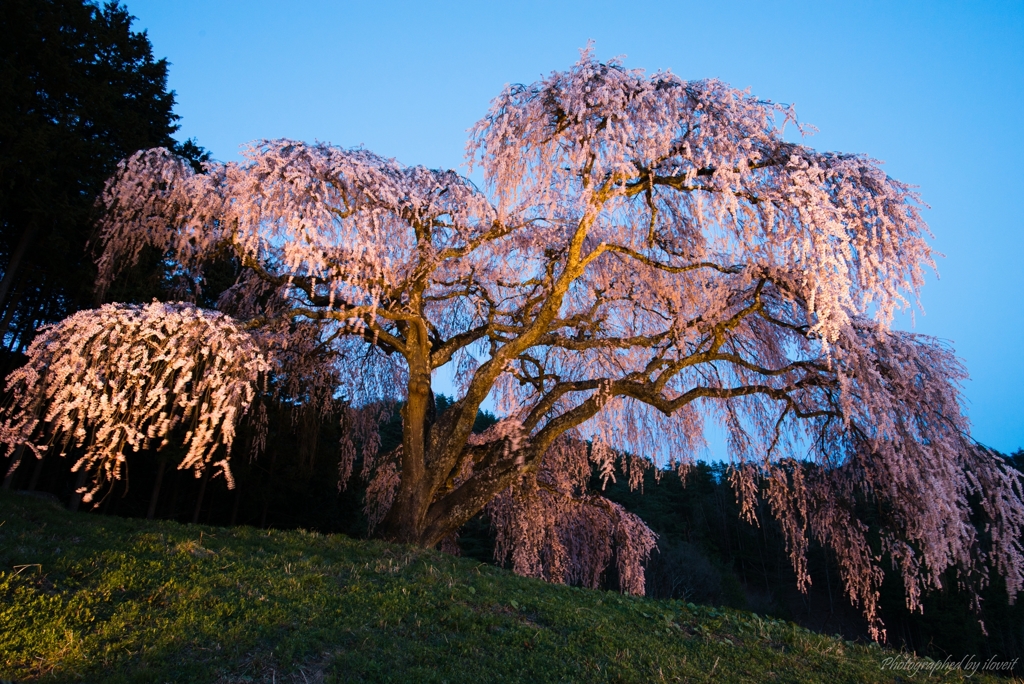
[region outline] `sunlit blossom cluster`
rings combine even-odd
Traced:
[[[232,485],[229,457],[238,422],[256,397],[259,377],[270,368],[254,339],[228,317],[188,305],[155,303],[143,306],[106,305],[99,309],[82,311],[40,332],[27,351],[28,363],[7,376],[7,391],[14,397],[0,431],[9,452],[22,443],[38,455],[54,446],[63,453],[72,448],[83,449],[72,470],[89,469],[100,475],[84,498],[88,502],[104,482],[121,477],[127,452],[166,446],[175,431],[186,449],[178,468],[193,470],[198,477],[207,467],[217,467]]]

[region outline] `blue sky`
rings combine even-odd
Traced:
[[[294,2],[125,0],[138,29],[147,29],[157,57],[167,57],[184,137],[194,137],[219,160],[237,159],[239,146],[254,139],[286,137],[367,148],[409,164],[458,169],[462,162],[466,132],[506,83],[527,83],[571,65],[591,38],[601,59],[624,55],[626,67],[669,70],[688,79],[716,77],[765,99],[795,104],[800,118],[820,131],[806,142],[817,149],[864,153],[881,160],[890,176],[920,186],[937,250],[946,255],[939,263],[940,279],[930,278],[921,298],[926,314],[899,321],[899,326],[952,341],[972,375],[964,389],[977,440],[1005,452],[1024,447],[1024,169],[1024,2],[672,2],[650,3],[594,2]]]

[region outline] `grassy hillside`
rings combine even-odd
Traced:
[[[44,499],[0,492],[0,678],[14,681],[161,682],[484,682],[831,681],[961,681],[959,672],[934,675],[882,668],[900,654],[875,647],[855,645],[751,614],[551,585],[515,576],[494,567],[429,551],[312,533],[195,526],[69,513]],[[969,681],[988,681],[980,672]]]

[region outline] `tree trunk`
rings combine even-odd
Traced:
[[[237,522],[237,518],[239,510],[241,498],[241,491],[240,486],[236,480],[235,490],[236,488],[235,496],[230,519],[229,526],[235,526]]]
[[[432,548],[454,533],[478,513],[498,494],[507,488],[521,471],[521,464],[531,458],[527,456],[496,466],[494,462],[502,460],[506,447],[504,443],[493,444],[495,452],[484,457],[480,464],[485,470],[475,471],[469,480],[459,485],[455,492],[448,491],[454,484],[455,473],[429,473],[425,468],[418,478],[408,478],[408,471],[403,467],[400,486],[407,492],[404,497],[396,496],[391,508],[378,528],[377,534],[386,540]],[[438,443],[442,438],[432,432],[428,427],[420,432],[430,449],[445,449],[446,445]],[[447,458],[442,453],[428,452],[425,444],[423,464],[436,464]],[[451,426],[445,424],[448,414],[443,415],[434,429],[443,431]],[[409,440],[408,429],[403,424],[404,436],[403,447]],[[403,423],[407,422],[411,411],[403,414]],[[455,458],[455,468],[461,462]],[[524,454],[533,453],[529,448]]]
[[[267,519],[269,510],[271,494],[270,493],[270,487],[272,487],[273,477],[277,456],[277,449],[273,449],[271,456],[271,461],[269,469],[266,474],[266,479],[271,482],[266,488],[260,487],[264,490],[263,497],[263,504],[259,526],[264,529],[267,525]],[[261,477],[260,480],[261,486],[265,478]]]
[[[102,505],[99,512],[103,515],[110,515],[112,508],[111,504],[115,496],[115,489],[117,482],[116,480],[112,482],[111,481],[109,489],[106,494],[102,499]]]
[[[192,519],[192,524],[197,524],[198,522],[208,482],[210,478],[211,468],[208,466],[202,478],[198,496]]]
[[[20,288],[15,290],[7,306],[2,319],[0,319],[0,342],[1,344],[9,329],[11,321],[16,310],[24,294],[24,290]]]
[[[453,496],[451,491],[458,479],[465,447],[479,408],[491,385],[481,384],[473,398],[468,395],[434,422],[436,410],[431,385],[429,342],[424,326],[410,322],[407,329],[408,395],[402,410],[403,428],[400,480],[390,508],[375,533],[386,540],[432,548],[451,534],[456,532],[498,494],[509,486],[528,463],[539,462],[538,456],[543,450],[530,445],[522,458],[504,459],[506,444],[494,444],[495,453],[488,453],[468,481],[459,485]],[[479,376],[493,380],[499,372],[500,364],[491,358],[481,368],[490,366],[489,375]]]
[[[48,452],[42,452],[42,454],[37,456],[37,462],[33,471],[28,487],[28,491],[35,491],[42,473],[44,465]]]
[[[162,453],[158,462],[156,479],[153,488],[149,505],[147,512],[147,519],[152,520],[155,516],[163,479],[165,471],[167,458],[166,454]]]
[[[69,505],[69,510],[75,512],[78,510],[82,500],[82,496],[78,491],[84,487],[87,475],[85,467],[82,467],[78,472],[75,482],[74,487]]]
[[[426,362],[427,354],[422,354],[419,364],[415,356],[410,360],[408,398],[401,411],[403,422],[402,460],[400,469],[401,479],[391,507],[381,524],[381,534],[386,539],[400,543],[425,545],[422,535],[424,518],[432,498],[426,468],[426,453],[429,409],[434,402],[430,383],[431,379],[430,369]],[[410,347],[415,346],[420,335],[411,327],[408,343]]]
[[[3,277],[0,281],[0,308],[6,303],[8,296],[20,267],[22,261],[34,237],[36,230],[36,226],[35,222],[30,222],[23,233],[21,238],[18,244],[12,253]]]
[[[10,490],[12,487],[15,474],[21,463],[26,448],[25,444],[21,444],[16,449],[13,455],[2,485],[3,490]]]
[[[180,495],[181,481],[183,477],[183,473],[179,470],[174,470],[172,473],[172,477],[173,483],[171,501],[169,505],[169,514],[165,516],[171,519],[176,519],[178,514],[178,503]]]
[[[29,338],[38,325],[36,319],[32,318],[27,325],[20,326],[17,331],[12,337],[12,344],[10,351],[19,354],[23,353],[30,342]],[[16,339],[17,345],[13,344]]]

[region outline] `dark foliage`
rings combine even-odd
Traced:
[[[174,147],[197,163],[208,155],[192,140],[180,145],[172,139],[178,117],[173,113],[174,93],[167,90],[167,60],[155,60],[146,33],[131,30],[132,18],[117,2],[100,7],[83,0],[5,0],[0,19],[0,165],[0,347],[16,352],[27,345],[39,325],[57,321],[78,310],[94,305],[95,268],[89,242],[94,241],[94,201],[119,160],[139,150],[156,146]],[[144,282],[160,272],[160,255],[152,255],[117,292],[123,300],[149,299],[155,292],[155,284]]]

